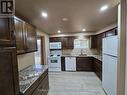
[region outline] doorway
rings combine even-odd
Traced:
[[[39,64],[44,65],[44,37],[42,36],[38,36],[37,39],[37,49],[38,49],[35,53],[35,64]]]

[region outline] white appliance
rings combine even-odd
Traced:
[[[50,49],[61,49],[62,47],[62,46],[61,42],[50,42]]]
[[[102,58],[103,64],[102,79],[102,84],[104,89],[107,94],[108,95],[116,95],[117,89],[117,61],[118,45],[118,36],[112,36],[104,38],[103,39],[103,52],[102,50],[103,54],[103,58],[102,56],[103,60]]]
[[[76,71],[76,57],[65,57],[65,70],[68,71]]]
[[[50,55],[48,59],[48,63],[49,71],[61,71],[61,54],[62,54],[61,50],[53,50],[55,51],[52,51],[51,50]]]

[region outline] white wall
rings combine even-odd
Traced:
[[[35,62],[34,53],[26,53],[28,54],[19,55],[17,56],[18,62],[18,69],[19,71],[29,66],[34,64]]]

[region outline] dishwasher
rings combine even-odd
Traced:
[[[65,70],[68,71],[76,71],[76,57],[65,57]]]

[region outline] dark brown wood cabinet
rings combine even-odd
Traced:
[[[65,57],[61,57],[61,70],[64,71],[65,71]]]
[[[1,60],[0,65],[0,91],[1,95],[18,95],[19,93],[19,88],[18,73],[17,59],[16,54],[16,48],[8,47],[6,48],[0,48],[0,62]]]
[[[93,71],[93,58],[91,57],[76,57],[76,71]]]
[[[117,28],[114,28],[106,32],[105,33],[106,37],[111,36],[117,35],[118,33]]]
[[[25,40],[26,42],[26,48],[27,52],[30,52],[38,50],[37,49],[37,37],[35,28],[31,25],[27,23],[25,23],[25,28],[26,36]]]
[[[95,48],[101,50],[102,50],[102,41],[104,37],[113,36],[118,34],[117,28],[118,27],[114,28],[105,32],[95,35],[92,35],[91,38],[91,48]]]
[[[39,85],[36,89],[32,94],[33,95],[47,95],[49,89],[49,85],[48,76],[47,74],[44,78],[45,79],[42,79],[40,83],[39,84]]]
[[[37,50],[37,37],[35,27],[30,24],[29,24],[24,21],[20,19],[15,17],[14,21],[15,25],[14,24],[15,30],[15,38],[16,42],[17,54],[22,54],[35,51]]]
[[[91,35],[91,49],[96,49],[97,47],[97,35]]]
[[[14,21],[15,23],[15,34],[16,42],[17,54],[24,53],[25,53],[25,43],[26,45],[25,39],[25,35],[24,26],[24,22],[21,20],[17,18],[16,17]]]
[[[11,18],[0,18],[0,47],[7,46],[15,46],[15,42],[14,31],[14,25],[13,20],[15,19]]]
[[[97,45],[97,49],[102,50],[102,41],[105,36],[105,33],[102,33],[97,35],[97,39],[96,42],[97,40],[96,44],[97,43],[96,47]]]
[[[99,59],[94,58],[94,71],[99,78],[101,81],[102,79],[102,61],[98,60]]]

